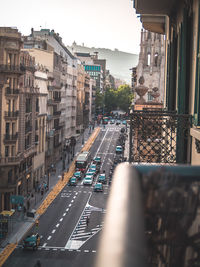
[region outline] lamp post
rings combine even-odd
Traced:
[[[131,108],[130,110],[130,125],[129,140],[129,163],[133,162],[132,161],[132,136],[133,138],[132,132],[133,128],[132,130],[132,124],[133,112]]]

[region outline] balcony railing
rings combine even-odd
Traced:
[[[191,125],[191,116],[184,114],[177,114],[173,112],[162,111],[162,110],[157,111],[155,110],[151,111],[134,111],[131,117],[131,123],[130,132],[133,137],[133,144],[130,149],[131,155],[131,161],[135,162],[139,162],[176,163],[187,163],[187,145],[190,127]]]
[[[54,111],[53,114],[54,116],[58,116],[61,115],[61,111]]]
[[[19,65],[15,65],[1,64],[0,67],[0,72],[4,72],[15,73],[22,73],[23,71]]]
[[[17,156],[0,158],[0,166],[7,165],[18,165],[21,161],[23,157],[22,158],[22,153]]]
[[[15,118],[16,119],[19,115],[19,111],[5,111],[4,114],[5,118],[9,119],[8,118],[14,119]]]
[[[4,142],[16,142],[18,138],[18,133],[14,134],[11,134],[13,135],[7,134],[5,134],[4,137]]]
[[[12,89],[9,87],[8,86],[5,90],[5,95],[18,95],[19,93],[19,89]]]
[[[25,128],[25,132],[26,134],[32,131],[32,126],[28,126]]]
[[[150,164],[141,164],[133,165],[126,163],[122,163],[116,168],[112,181],[112,185],[106,210],[106,215],[104,219],[104,227],[99,245],[95,267],[107,267],[112,266],[121,267],[165,266],[189,266],[187,263],[191,262],[196,263],[192,266],[198,266],[199,258],[194,256],[200,245],[200,237],[198,225],[199,225],[199,211],[200,205],[199,201],[200,185],[200,166],[175,165],[173,166],[164,164],[160,165]]]

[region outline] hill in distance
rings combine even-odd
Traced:
[[[105,48],[101,48],[89,47],[78,45],[74,42],[72,45],[67,47],[72,53],[78,52],[94,54],[94,52],[98,52],[98,58],[101,59],[106,59],[106,69],[109,70],[112,75],[116,78],[118,78],[125,81],[126,83],[131,84],[131,72],[130,68],[135,67],[137,66],[139,57],[138,55],[120,51],[116,49],[114,50],[107,49]]]

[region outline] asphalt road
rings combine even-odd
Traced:
[[[108,198],[110,186],[106,184],[103,192],[93,192],[93,186],[84,186],[80,180],[78,185],[74,187],[66,186],[60,193],[48,208],[46,212],[39,218],[39,227],[34,226],[30,232],[38,232],[41,236],[41,243],[37,251],[27,250],[23,250],[21,245],[18,246],[8,259],[3,266],[8,267],[34,267],[36,262],[39,258],[42,267],[56,267],[54,266],[65,267],[93,267],[95,257],[98,252],[98,242],[104,222],[104,215],[106,212],[106,203]],[[120,133],[121,126],[112,125],[108,124],[105,128],[102,128],[100,133],[90,150],[93,157],[97,156],[101,156],[102,161],[101,168],[101,173],[104,169],[107,177],[115,154],[116,141]],[[86,216],[90,219],[88,226],[86,223]]]

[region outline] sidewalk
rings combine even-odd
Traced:
[[[14,215],[11,217],[13,217],[11,223],[10,232],[8,233],[6,238],[0,241],[0,254],[4,248],[9,244],[12,243],[16,243],[20,241],[24,236],[28,230],[32,227],[34,223],[40,215],[37,215],[33,218],[28,217],[24,216],[24,215],[23,211],[16,211]],[[62,173],[62,160],[60,160],[60,161],[56,163],[56,171],[55,173],[50,175],[49,182],[49,190],[45,191],[43,195],[43,197],[40,192],[32,192],[32,197],[30,197],[30,206],[29,211],[36,210],[41,204],[45,198],[58,182]],[[77,139],[76,145],[75,148],[75,155],[80,151],[83,146],[82,141],[83,141],[82,136],[81,134]],[[89,128],[87,128],[84,133],[84,141],[86,142],[88,139],[91,133],[89,133]],[[67,170],[73,160],[72,158],[68,164],[68,160],[66,163],[65,170]]]

